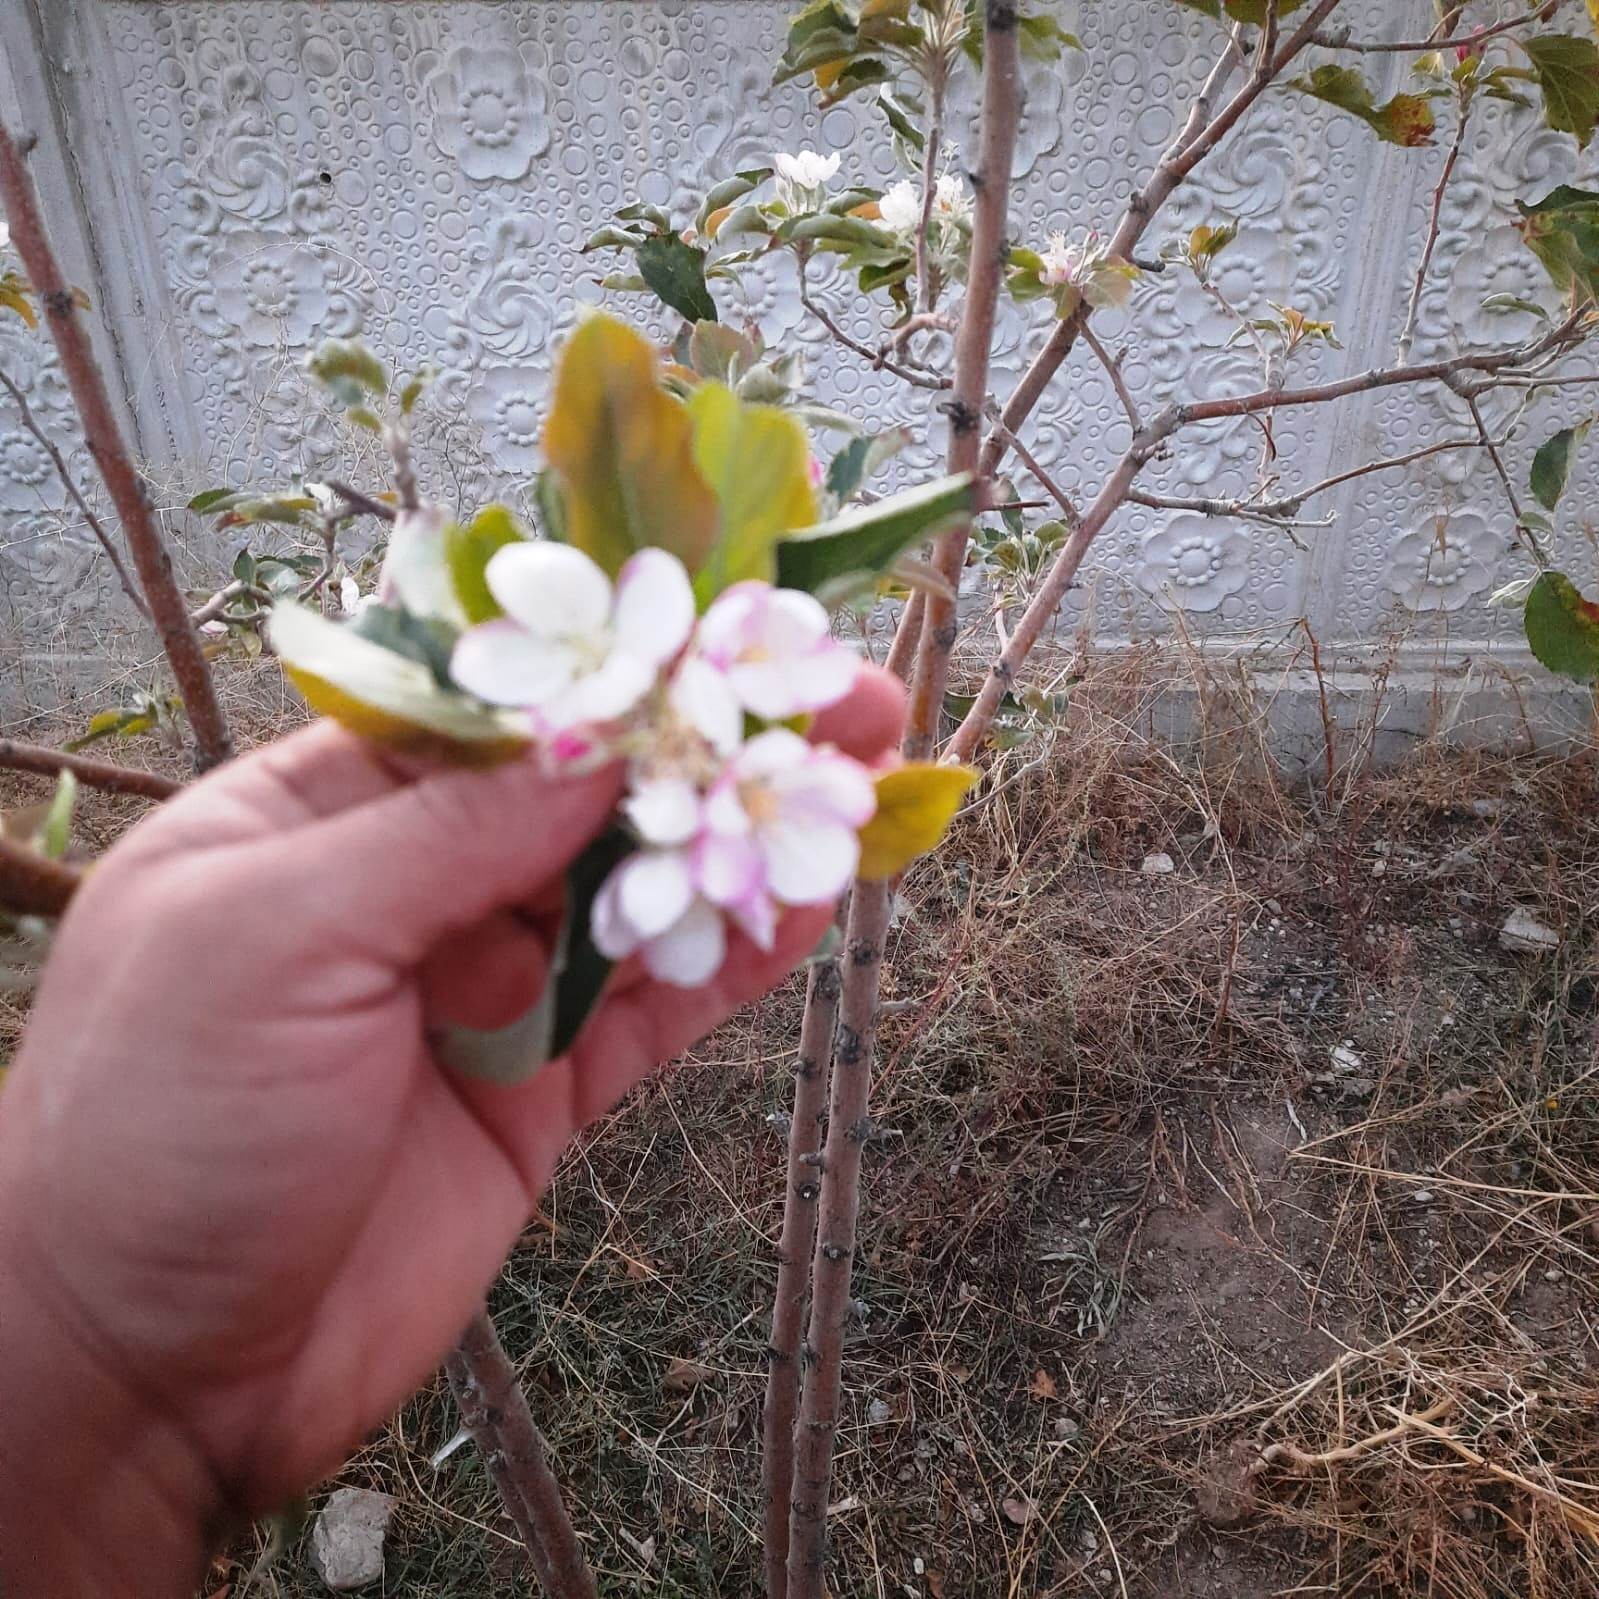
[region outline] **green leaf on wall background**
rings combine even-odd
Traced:
[[[1400,93],[1380,105],[1362,73],[1355,69],[1324,62],[1305,77],[1290,80],[1290,86],[1357,116],[1371,127],[1383,141],[1404,147],[1416,147],[1431,144],[1436,123],[1427,99],[1418,94]]]
[[[1558,431],[1537,450],[1530,469],[1530,488],[1536,499],[1550,511],[1555,509],[1566,488],[1576,455],[1592,424],[1592,419]]]
[[[1524,613],[1525,634],[1536,658],[1552,672],[1584,682],[1599,680],[1599,606],[1585,599],[1568,577],[1559,572],[1541,572],[1526,598]]]
[[[1518,41],[1532,64],[1533,73],[1543,93],[1547,123],[1555,130],[1573,133],[1582,147],[1588,143],[1599,120],[1599,47],[1593,40],[1567,35],[1545,35]]]
[[[636,256],[639,274],[648,288],[666,305],[690,322],[718,321],[718,311],[706,281],[707,251],[687,243],[675,234],[659,234],[646,239],[637,249]]]
[[[488,588],[484,574],[489,560],[501,547],[525,540],[530,536],[513,512],[503,505],[492,504],[484,508],[469,524],[452,523],[446,528],[444,536],[444,555],[456,597],[467,624],[474,624],[496,619],[504,613]]]
[[[1524,242],[1541,263],[1557,288],[1582,300],[1592,300],[1599,296],[1599,193],[1561,184],[1531,206],[1517,202],[1522,221],[1518,225]]]

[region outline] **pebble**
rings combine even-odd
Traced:
[[[384,1575],[383,1545],[387,1527],[397,1502],[392,1496],[364,1489],[340,1488],[332,1494],[317,1519],[311,1537],[311,1559],[319,1575],[330,1590],[337,1592],[354,1591],[379,1581]]]
[[[1560,935],[1519,906],[1510,913],[1499,934],[1499,943],[1505,950],[1521,953],[1540,953],[1559,947]]]
[[[1175,863],[1171,855],[1166,853],[1154,853],[1146,856],[1141,867],[1142,874],[1152,876],[1172,874],[1175,870]]]

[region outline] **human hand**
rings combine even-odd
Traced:
[[[64,923],[0,1115],[0,1584],[8,1594],[77,1592],[60,1563],[95,1559],[124,1527],[134,1555],[167,1543],[180,1571],[129,1573],[139,1592],[179,1591],[210,1522],[278,1505],[330,1470],[435,1369],[479,1303],[569,1140],[645,1075],[776,982],[814,947],[830,919],[827,907],[789,913],[768,956],[738,939],[721,974],[703,990],[671,989],[623,968],[573,1053],[519,1088],[497,1088],[444,1072],[427,1043],[439,1023],[502,1027],[532,1004],[548,972],[549,934],[520,909],[550,909],[566,866],[607,821],[621,789],[617,770],[553,781],[528,764],[408,778],[352,737],[325,723],[235,763],[142,822],[95,870]],[[814,733],[874,762],[897,742],[903,694],[894,679],[872,672]]]

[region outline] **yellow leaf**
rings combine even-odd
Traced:
[[[881,221],[881,210],[879,201],[869,201],[849,209],[848,215],[871,221]]]
[[[14,311],[26,324],[30,329],[36,329],[38,325],[36,314],[28,297],[26,289],[20,286],[14,275],[8,275],[4,280],[0,280],[0,306]]]
[[[714,240],[722,225],[736,208],[732,205],[726,205],[710,213],[706,220],[704,230],[707,239]]]
[[[869,881],[883,881],[898,875],[914,860],[932,850],[943,839],[964,797],[979,775],[969,767],[912,763],[883,774],[876,783],[877,812],[860,831],[862,853],[858,876]]]
[[[679,556],[691,573],[698,570],[718,539],[717,503],[695,464],[692,423],[684,407],[662,389],[655,350],[643,336],[615,319],[595,314],[572,335],[561,360],[544,437],[546,455],[565,493],[565,537],[614,577],[628,557],[643,547],[661,547]]]
[[[732,584],[752,578],[770,582],[775,574],[775,544],[781,535],[816,523],[818,510],[810,475],[810,447],[804,428],[792,417],[773,407],[743,403],[725,384],[707,380],[688,399],[687,411],[692,423],[696,466],[718,500],[720,535],[697,578],[696,591],[702,606]]]

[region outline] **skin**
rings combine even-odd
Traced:
[[[624,967],[573,1053],[519,1088],[493,1088],[449,1075],[432,1056],[429,1031],[444,1022],[499,1027],[527,1009],[547,975],[550,912],[566,865],[603,826],[622,789],[617,769],[557,781],[525,762],[482,773],[405,773],[339,729],[322,724],[231,765],[141,822],[96,868],[63,924],[0,1113],[0,1586],[9,1599],[92,1593],[190,1594],[217,1538],[243,1517],[278,1507],[330,1472],[437,1368],[502,1265],[569,1141],[647,1075],[778,981],[817,944],[833,908],[789,912],[770,955],[736,940],[726,967],[706,989],[684,992]],[[874,764],[896,747],[903,708],[898,681],[873,672],[813,733]]]

